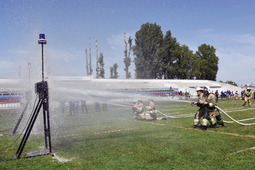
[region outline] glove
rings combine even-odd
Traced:
[[[215,107],[216,106],[212,103],[208,103],[208,107],[211,108]]]

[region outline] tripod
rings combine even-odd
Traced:
[[[15,159],[20,159],[24,148],[30,134],[34,125],[41,108],[43,108],[44,131],[45,139],[45,149],[41,151],[38,151],[27,153],[28,156],[24,157],[24,158],[42,155],[52,154],[51,145],[50,125],[49,114],[49,103],[48,88],[48,84],[46,81],[42,81],[35,84],[35,88],[36,94],[37,92],[39,96],[39,100],[36,106],[29,123],[22,140],[18,149],[15,155]]]

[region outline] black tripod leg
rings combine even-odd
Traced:
[[[16,124],[15,128],[13,130],[12,135],[14,135],[16,133],[17,129],[18,128],[21,121],[23,117],[25,112],[26,112],[29,102],[27,102],[26,105],[23,110],[21,114],[17,123]]]
[[[45,92],[46,93],[44,97],[45,97],[44,99],[43,106],[43,110],[44,126],[45,142],[45,146],[48,150],[49,149],[50,154],[52,152],[51,149],[51,141],[50,126],[49,113],[49,109],[48,94],[49,93]]]
[[[48,87],[47,82],[46,82],[43,81],[36,84],[36,91],[39,95],[39,100],[34,111],[29,123],[22,140],[18,149],[15,156],[16,156],[16,158],[20,159],[20,157],[24,148],[28,138],[31,132],[33,127],[41,108],[43,107],[44,128],[45,138],[45,142],[46,150],[45,150],[42,152],[40,151],[35,154],[34,153],[36,152],[33,152],[33,156],[37,156],[39,155],[52,153],[51,148],[51,141],[50,130],[49,111],[49,105],[48,100],[49,102],[48,93]]]
[[[22,152],[24,148],[28,138],[34,125],[36,119],[38,115],[43,103],[42,99],[40,99],[37,104],[35,111],[34,111],[29,123],[25,133],[23,137],[19,147],[16,153],[17,158],[19,159],[21,154],[22,154]]]

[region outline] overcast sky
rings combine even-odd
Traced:
[[[47,74],[60,75],[86,75],[85,52],[85,48],[89,48],[89,37],[91,37],[93,74],[95,73],[96,61],[95,62],[96,53],[95,42],[98,40],[99,53],[103,53],[105,66],[106,78],[110,77],[110,68],[115,62],[119,66],[118,71],[121,78],[125,78],[123,58],[125,49],[123,34],[127,32],[127,39],[130,35],[134,40],[136,32],[140,29],[141,25],[147,22],[151,23],[155,23],[160,26],[164,35],[168,29],[181,45],[186,44],[193,52],[197,51],[198,46],[204,43],[213,46],[216,50],[216,54],[219,58],[219,68],[217,76],[217,81],[224,81],[231,80],[240,85],[248,83],[255,83],[255,1],[251,0],[0,0],[0,78],[16,78],[20,75],[23,76],[28,74],[27,63],[31,63],[31,71],[40,75],[41,63],[41,46],[36,43],[40,33],[44,33],[48,42],[44,49],[45,51],[45,62]],[[134,63],[132,63],[131,70],[134,69]],[[132,78],[136,77],[132,70]]]

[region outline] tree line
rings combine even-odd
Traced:
[[[123,61],[125,65],[124,71],[126,72],[126,79],[131,78],[131,74],[128,69],[131,63],[130,53],[131,49],[133,51],[135,68],[135,78],[140,79],[189,79],[216,80],[218,69],[218,63],[219,59],[216,55],[216,49],[212,46],[205,44],[200,45],[195,53],[186,45],[182,45],[178,42],[176,38],[172,36],[171,32],[169,29],[164,36],[160,26],[155,23],[146,23],[140,26],[140,30],[137,31],[135,35],[135,44],[136,45],[132,46],[132,40],[130,36],[127,44],[125,34],[124,32],[124,42],[125,44],[124,57]],[[114,63],[110,70],[111,74],[110,78],[118,78],[118,74],[117,70],[118,66],[117,63]],[[105,72],[100,72],[98,76],[104,78],[104,73]],[[129,49],[126,48],[129,43]],[[103,66],[102,62],[99,66]],[[99,75],[102,73],[103,75]]]

